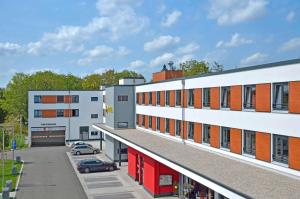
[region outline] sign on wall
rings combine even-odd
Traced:
[[[162,186],[172,185],[172,175],[160,175],[159,178],[159,185]]]
[[[113,110],[112,106],[107,105],[106,108],[106,112],[111,113],[113,112]]]

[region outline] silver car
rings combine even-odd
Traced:
[[[95,154],[100,153],[100,150],[90,145],[77,145],[79,146],[74,146],[71,150],[71,154],[75,155],[88,154]]]

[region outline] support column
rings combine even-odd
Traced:
[[[121,167],[121,142],[119,140],[119,167]]]
[[[103,137],[103,133],[104,132],[100,131],[100,151],[102,151],[102,143]]]

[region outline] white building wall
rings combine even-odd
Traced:
[[[79,140],[79,126],[89,126],[89,139],[100,139],[100,135],[98,132],[98,136],[92,136],[90,132],[95,130],[91,127],[95,123],[100,123],[103,121],[102,116],[102,112],[103,108],[102,103],[103,102],[102,93],[99,91],[29,91],[28,96],[28,125],[29,143],[31,140],[31,127],[41,127],[66,126],[66,140]],[[79,103],[73,103],[69,104],[65,103],[45,104],[41,103],[34,103],[34,95],[79,95]],[[34,110],[37,109],[41,110],[50,109],[79,109],[79,117],[72,117],[40,118],[34,118]],[[98,118],[92,119],[90,114],[98,114]],[[98,101],[91,101],[91,97],[98,97]]]

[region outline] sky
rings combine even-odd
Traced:
[[[157,0],[47,0],[40,1],[34,0],[20,1],[16,0],[0,0],[0,87],[5,87],[16,72],[23,72],[29,74],[39,71],[50,70],[59,73],[67,74],[71,73],[81,77],[94,73],[100,73],[110,69],[120,71],[125,69],[134,70],[144,75],[149,82],[152,73],[161,70],[163,64],[173,61],[176,66],[187,60],[194,59],[212,62],[216,61],[227,69],[242,67],[291,59],[300,58],[300,1],[296,0]]]

